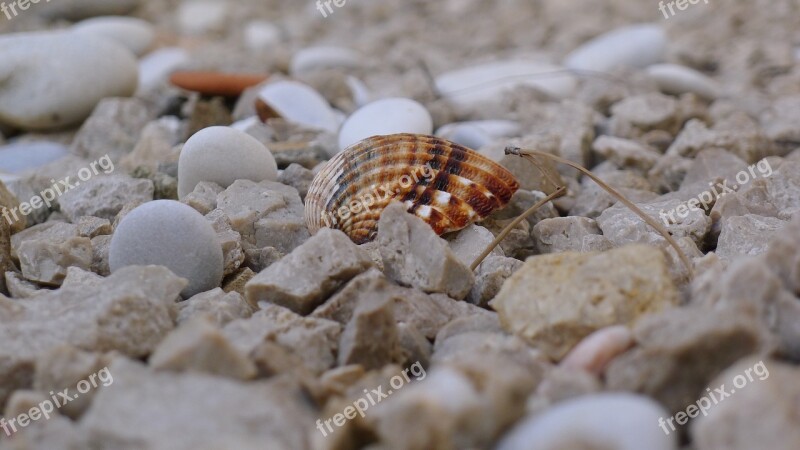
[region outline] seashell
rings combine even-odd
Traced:
[[[341,122],[333,109],[325,98],[311,87],[303,83],[295,81],[277,81],[267,85],[261,89],[256,100],[256,109],[261,120],[265,121],[270,118],[279,117],[289,122],[295,123],[306,127],[325,130],[334,133],[338,130]]]
[[[458,230],[484,218],[507,203],[519,187],[519,183],[509,171],[475,151],[438,137],[414,134],[395,134],[386,136],[373,136],[351,146],[334,156],[319,172],[310,185],[305,204],[305,220],[310,232],[314,233],[324,226],[344,231],[353,241],[359,244],[371,241],[377,235],[377,223],[384,208],[393,200],[404,202],[409,212],[421,218],[432,227],[437,234]]]

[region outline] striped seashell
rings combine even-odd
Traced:
[[[509,171],[475,151],[438,137],[412,134],[396,134],[384,136],[373,136],[349,147],[332,158],[315,177],[309,188],[305,205],[305,218],[309,231],[313,234],[324,226],[344,231],[358,245],[375,239],[380,214],[390,202],[396,200],[406,204],[409,212],[419,217],[429,224],[437,234],[459,230],[474,222],[484,219],[495,210],[505,206],[520,185]]]

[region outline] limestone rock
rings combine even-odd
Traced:
[[[141,179],[136,179],[123,175],[113,175],[102,177],[96,177],[66,192],[59,200],[62,212],[75,224],[81,216],[94,216],[102,219],[113,220],[126,204],[135,203],[143,203],[153,200],[154,187],[152,181]]]
[[[233,320],[249,318],[252,314],[251,309],[240,294],[233,292],[224,292],[219,287],[210,291],[204,292],[196,295],[183,302],[178,303],[178,315],[176,321],[180,324],[198,316],[205,317],[218,326],[222,327]]]
[[[504,328],[522,337],[554,359],[560,359],[579,341],[592,332],[610,325],[634,323],[640,316],[668,308],[678,303],[678,293],[668,274],[664,256],[658,249],[639,245],[632,245],[602,253],[562,253],[532,257],[507,280],[500,292],[490,304],[498,313]]]
[[[341,336],[338,365],[361,364],[366,370],[377,369],[400,359],[399,339],[397,326],[392,309],[391,301],[387,299],[378,300],[373,297],[372,301],[360,302]]]
[[[474,275],[458,258],[447,245],[446,241],[438,237],[424,221],[406,212],[404,205],[397,203],[389,206],[384,210],[379,221],[377,239],[384,265],[386,275],[399,283],[409,285],[431,293],[444,293],[456,299],[463,299],[468,293],[474,281]]]
[[[149,359],[150,366],[157,370],[184,371],[195,371],[244,380],[254,377],[256,373],[256,367],[248,358],[232,345],[217,327],[204,317],[196,317],[186,321],[166,337],[155,350]]]
[[[747,214],[742,216],[731,217],[723,221],[716,251],[717,255],[724,260],[731,260],[737,257],[748,255],[757,255],[765,252],[772,237],[786,225],[785,221],[771,217],[764,217],[752,214]]]
[[[592,236],[601,236],[602,234],[596,222],[591,218],[569,216],[561,218],[545,219],[535,225],[532,233],[537,245],[537,248],[541,254],[554,253],[569,251],[584,252],[594,250],[589,248],[593,243],[585,238]]]
[[[91,241],[84,237],[73,237],[63,241],[54,238],[23,241],[17,251],[23,276],[29,280],[56,286],[60,285],[66,275],[68,267],[73,266],[89,270],[92,263],[93,253]]]
[[[519,260],[502,256],[490,256],[483,261],[477,269],[475,277],[475,283],[469,293],[466,300],[471,303],[483,307],[487,307],[490,300],[494,298],[500,290],[504,282],[517,270],[524,264]]]
[[[80,156],[90,160],[98,160],[104,157],[108,157],[115,163],[134,149],[142,130],[153,117],[144,102],[138,99],[107,98],[101,100],[88,119],[84,122],[72,143],[70,150],[72,154]]]
[[[367,254],[352,242],[342,231],[324,228],[314,236],[282,259],[268,267],[246,284],[246,297],[249,304],[255,305],[262,301],[283,306],[301,314],[308,314],[342,284],[371,267],[372,263]]]

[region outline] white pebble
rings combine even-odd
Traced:
[[[244,42],[247,49],[254,52],[272,49],[282,41],[282,32],[277,26],[270,22],[261,20],[256,20],[248,23],[245,27],[243,33]]]
[[[362,58],[359,53],[351,49],[343,47],[325,46],[317,46],[299,50],[293,57],[290,66],[290,73],[294,76],[300,75],[317,70],[333,68],[341,68],[350,69],[358,67],[361,63]]]
[[[517,122],[506,120],[480,120],[478,121],[470,121],[447,124],[441,127],[436,131],[436,135],[473,149],[478,149],[490,143],[495,139],[516,136],[522,132],[521,125]]]
[[[153,26],[149,23],[143,20],[129,17],[111,16],[104,16],[85,20],[76,24],[72,28],[73,31],[81,33],[90,33],[111,39],[121,44],[138,56],[142,55],[150,48],[154,41],[155,37],[155,32]]]
[[[235,180],[243,179],[258,182],[266,180],[277,181],[277,164],[271,152],[260,142],[248,134],[230,127],[216,126],[204,129],[194,134],[184,145],[179,158],[178,171],[178,195],[181,200],[193,191],[197,184],[203,181],[215,183],[227,189]]]
[[[139,81],[138,92],[144,92],[154,88],[165,82],[171,73],[186,63],[190,60],[190,55],[186,50],[176,47],[167,47],[156,50],[150,53],[140,60],[139,65]]]
[[[369,89],[363,81],[351,75],[347,75],[346,82],[351,91],[353,100],[356,106],[360,107],[368,104],[371,100],[372,95]]]
[[[135,56],[119,44],[93,35],[59,31],[53,32],[8,34],[0,38],[0,124],[31,130],[45,130],[79,124],[90,114],[101,99],[108,97],[127,97],[134,93],[137,83],[137,66]]]
[[[620,354],[626,351],[633,343],[633,336],[626,326],[620,325],[603,328],[587,336],[574,347],[560,363],[561,367],[584,370],[597,375],[602,374],[608,363]]]
[[[277,81],[266,86],[259,92],[259,99],[265,103],[274,111],[287,121],[314,128],[334,132],[338,130],[340,122],[327,100],[315,90],[308,85],[295,81]]]
[[[0,145],[0,171],[9,174],[17,174],[24,171],[37,168],[62,158],[69,154],[68,148],[59,143],[44,141],[30,142],[14,143],[6,145]]]
[[[184,299],[220,286],[223,275],[223,258],[222,247],[210,222],[194,209],[182,203],[171,200],[158,200],[145,203],[127,214],[120,223],[115,231],[110,244],[109,255],[109,263],[112,273],[126,266],[139,265],[160,265],[166,267],[179,276],[187,279],[189,283],[181,293]]]
[[[646,397],[627,393],[601,393],[568,400],[558,404],[539,415],[525,419],[512,429],[495,449],[500,450],[558,450],[572,448],[605,448],[617,450],[677,450],[677,434],[666,435],[659,426],[659,417],[667,418],[671,415],[654,401]]]
[[[570,96],[576,88],[576,78],[562,67],[543,62],[528,60],[508,60],[479,65],[444,73],[438,76],[435,81],[437,88],[444,96],[457,105],[467,107],[480,106],[481,103],[498,100],[504,92],[519,86],[530,86],[556,98],[564,98]]]
[[[673,64],[658,64],[650,66],[646,69],[646,73],[658,84],[660,90],[666,93],[679,95],[685,93],[693,93],[709,100],[715,100],[719,95],[720,88],[716,81],[701,73],[691,68]]]
[[[179,28],[183,34],[192,35],[199,35],[207,33],[218,32],[223,30],[228,16],[228,12],[232,8],[226,1],[212,0],[185,0],[181,4],[178,10],[177,16]]]
[[[639,24],[616,29],[595,38],[585,43],[570,53],[566,58],[564,63],[566,67],[574,70],[607,72],[620,67],[643,68],[662,61],[666,49],[667,39],[665,31],[659,26],[648,24]]]
[[[340,151],[366,138],[377,135],[386,135],[400,133],[431,134],[433,130],[433,119],[425,107],[416,101],[404,98],[388,98],[373,102],[354,112],[343,124],[339,134],[339,145]]]

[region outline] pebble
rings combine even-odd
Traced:
[[[477,107],[486,102],[496,101],[504,92],[520,86],[530,86],[556,98],[564,98],[570,96],[575,90],[577,85],[575,77],[571,74],[565,72],[563,67],[543,62],[520,60],[502,60],[500,61],[473,66],[444,73],[435,78],[435,83],[438,91],[446,98],[458,106],[465,107]]]
[[[73,25],[71,29],[75,32],[92,34],[113,40],[129,49],[133,53],[138,56],[142,55],[153,45],[155,38],[155,29],[151,24],[143,20],[130,17],[108,16],[98,17],[85,20]]]
[[[369,137],[379,135],[386,135],[400,133],[409,133],[429,135],[433,132],[433,121],[431,115],[424,106],[414,100],[403,98],[387,98],[370,103],[354,112],[343,124],[339,133],[339,149],[343,150],[351,145]]]
[[[632,324],[643,315],[674,307],[678,302],[678,291],[669,276],[665,258],[659,249],[642,245],[631,245],[600,253],[578,253],[570,252],[530,257],[504,284],[501,290],[490,305],[497,311],[504,329],[524,338],[551,358],[559,361],[579,342],[592,332],[608,326]]]
[[[127,97],[135,92],[137,81],[136,59],[128,50],[104,38],[77,33],[63,32],[44,32],[40,33],[16,33],[0,37],[0,74],[4,74],[5,81],[0,87],[0,125],[33,130],[49,130],[78,124],[90,115],[100,100],[106,97]]]
[[[359,67],[362,62],[362,58],[359,53],[351,49],[343,47],[327,46],[316,46],[302,49],[294,54],[290,66],[290,74],[295,77],[314,71],[326,69],[353,69]]]
[[[500,450],[555,450],[571,448],[606,448],[618,450],[678,450],[677,434],[666,435],[658,426],[659,418],[668,418],[670,414],[657,403],[646,397],[627,393],[601,393],[581,397],[560,403],[540,415],[534,416],[522,421],[509,432],[496,448]]]
[[[243,38],[245,46],[252,52],[266,51],[272,49],[280,43],[283,38],[281,29],[272,22],[261,20],[256,20],[246,23],[243,33]]]
[[[226,1],[202,0],[185,0],[181,2],[177,12],[177,20],[179,29],[183,34],[190,35],[199,35],[223,31],[230,9]]]
[[[11,174],[19,174],[28,170],[34,169],[60,159],[68,154],[68,149],[62,144],[56,142],[42,141],[36,141],[32,142],[27,142],[13,143],[5,145],[0,145],[0,172]]]
[[[172,72],[190,61],[190,55],[186,50],[176,47],[163,47],[148,54],[139,61],[138,71],[139,73],[138,92],[146,92],[166,82]]]
[[[116,272],[127,266],[138,265],[163,265],[179,276],[188,279],[189,283],[181,292],[185,298],[216,288],[221,284],[223,272],[223,258],[222,249],[212,225],[201,215],[190,207],[178,202],[169,200],[156,200],[140,206],[127,214],[117,227],[110,244],[109,262],[111,271]]]
[[[225,189],[237,180],[270,181],[278,180],[277,166],[274,158],[268,149],[256,139],[242,132],[229,127],[209,127],[198,132],[186,142],[180,156],[178,168],[178,195],[181,200],[192,192],[200,181],[214,182]]]
[[[248,74],[229,74],[217,72],[195,72],[179,71],[173,72],[170,76],[170,82],[174,85],[183,89],[197,92],[203,95],[210,96],[238,97],[247,89],[263,82],[268,78],[266,75]]]
[[[583,44],[574,50],[565,58],[564,65],[570,69],[578,71],[589,71],[608,72],[621,67],[644,68],[659,62],[664,58],[667,42],[666,32],[658,25],[644,24],[635,25],[622,27],[601,35]]]
[[[435,135],[452,141],[469,148],[475,149],[479,149],[487,145],[498,138],[506,138],[519,135],[522,131],[522,127],[518,122],[506,120],[483,120],[479,121],[472,121],[452,123],[444,125],[437,130]]]
[[[111,2],[103,0],[65,0],[58,2],[48,2],[37,5],[36,11],[44,17],[52,19],[62,19],[74,21],[97,16],[126,15],[141,4],[141,0],[120,0]]]
[[[330,104],[316,91],[308,85],[295,81],[278,81],[269,84],[260,90],[256,107],[261,101],[266,107],[264,113],[258,113],[262,120],[273,117],[278,117],[308,127],[334,132],[338,130],[340,121]]]
[[[687,93],[693,93],[707,100],[715,100],[720,94],[720,88],[717,82],[705,75],[693,69],[683,66],[672,64],[656,64],[646,68],[645,73],[656,82],[662,92],[675,95]]]

